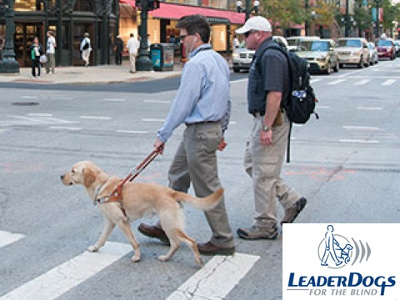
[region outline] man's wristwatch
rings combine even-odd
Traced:
[[[264,125],[262,129],[264,131],[269,131],[271,129],[268,125]]]

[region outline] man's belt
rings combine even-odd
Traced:
[[[185,123],[185,125],[189,127],[190,126],[196,125],[207,124],[218,123],[221,121],[199,121],[201,122]]]

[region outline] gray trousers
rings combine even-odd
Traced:
[[[285,113],[283,113],[284,121],[282,125],[273,127],[273,134],[272,139],[274,143],[270,146],[263,146],[260,142],[260,133],[263,126],[264,116],[255,117],[251,133],[246,145],[245,157],[244,162],[246,172],[249,174],[253,181],[253,186],[255,202],[255,217],[254,225],[263,229],[275,227],[277,223],[276,208],[276,197],[279,201],[285,210],[290,207],[301,198],[301,195],[284,183],[283,179],[280,177],[286,149],[289,129],[290,126]]]
[[[55,71],[55,54],[53,53],[46,53],[48,60],[46,64],[46,73],[49,73],[51,71],[54,75]]]
[[[170,188],[187,193],[191,183],[193,184],[194,192],[197,197],[207,197],[221,186],[218,176],[217,159],[216,152],[219,144],[222,139],[221,127],[220,123],[209,123],[188,126],[184,132],[183,140],[179,146],[169,171]],[[221,247],[234,247],[234,241],[232,232],[225,207],[225,199],[223,198],[217,206],[210,211],[204,212],[212,232],[212,236],[210,240],[213,245]]]

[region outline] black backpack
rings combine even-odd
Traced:
[[[290,127],[288,139],[287,156],[287,162],[290,162],[290,138],[292,123],[304,124],[309,120],[311,115],[314,114],[318,120],[319,118],[318,114],[314,112],[317,100],[313,89],[310,84],[310,75],[308,71],[308,63],[305,59],[301,58],[293,52],[287,50],[275,43],[272,43],[263,49],[256,59],[256,67],[259,73],[261,73],[261,65],[260,61],[264,53],[272,49],[279,51],[284,54],[287,59],[289,67],[289,74],[290,78],[289,87],[290,92],[286,98],[282,99],[281,106],[285,111],[290,123]]]

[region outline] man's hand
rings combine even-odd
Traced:
[[[218,150],[221,151],[222,151],[226,148],[227,144],[224,139],[222,139],[218,147]]]
[[[266,146],[271,146],[272,144],[272,130],[268,130],[268,131],[261,130],[260,135],[260,141],[261,145]]]
[[[165,145],[165,143],[158,139],[157,138],[154,144],[154,146],[155,150],[159,151],[160,154],[163,154]]]

